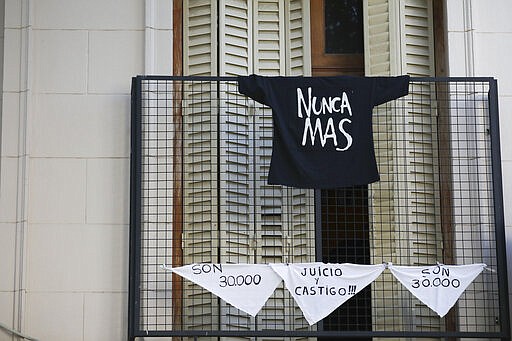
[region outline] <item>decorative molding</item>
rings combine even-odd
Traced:
[[[13,319],[13,325],[19,332],[24,329],[25,302],[26,294],[26,264],[27,242],[26,238],[28,226],[28,201],[29,179],[29,140],[30,118],[32,94],[32,79],[31,75],[32,67],[32,11],[33,5],[32,0],[22,0],[19,8],[21,17],[20,29],[19,62],[19,88],[16,90],[19,95],[19,100],[18,113],[19,117],[18,126],[18,138],[17,161],[16,214],[15,259],[15,271]],[[11,14],[5,13],[6,17]]]
[[[173,5],[168,5],[167,1],[159,0],[145,0],[145,20],[144,29],[145,35],[144,58],[144,74],[158,74],[172,72],[172,60],[173,56],[172,47],[172,29],[171,31],[173,16],[172,9]],[[163,38],[161,32],[169,34]],[[165,48],[167,43],[170,48]]]
[[[156,11],[156,7],[155,0],[145,0],[145,24],[144,29],[145,35],[144,58],[145,65],[144,70],[145,74],[153,74],[155,71],[155,60],[156,56],[155,45],[155,33]]]
[[[463,15],[464,35],[465,61],[466,70],[465,71],[465,76],[469,77],[473,77],[475,74],[474,55],[475,57],[474,46],[474,31],[472,19],[472,0],[463,0]]]

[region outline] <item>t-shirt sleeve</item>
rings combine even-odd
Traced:
[[[266,96],[264,80],[263,78],[256,75],[252,75],[248,76],[238,76],[238,89],[240,93],[245,95],[262,104],[268,105],[267,96]]]
[[[374,80],[373,105],[376,106],[406,95],[408,94],[409,82],[410,78],[407,74],[403,76],[391,77],[375,77]]]

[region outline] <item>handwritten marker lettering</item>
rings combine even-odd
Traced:
[[[337,287],[326,285],[324,286],[296,286],[294,289],[294,293],[298,296],[334,296],[338,295],[339,296],[345,296],[348,290],[342,287]]]
[[[460,280],[456,278],[450,278],[450,269],[441,265],[437,265],[433,268],[426,268],[421,270],[422,277],[412,279],[411,288],[417,289],[421,287],[425,288],[432,287],[440,287],[449,288],[447,287],[458,288],[460,285]]]
[[[221,273],[223,272],[221,264],[210,264],[206,263],[204,264],[193,264],[192,266],[192,270],[194,275],[204,274],[213,273],[217,273],[217,272]]]
[[[223,288],[224,287],[245,286],[256,285],[256,286],[260,284],[262,279],[260,274],[256,274],[254,275],[248,275],[226,276],[220,276],[219,281],[219,286]]]
[[[431,266],[396,266],[388,263],[388,267],[396,278],[418,299],[437,313],[441,317],[445,316],[463,292],[480,273],[485,268],[486,264],[456,265],[449,265],[439,264]]]
[[[347,131],[347,125],[351,124],[352,120],[347,117],[342,117],[336,125],[335,122],[335,114],[339,115],[352,116],[352,109],[346,92],[342,92],[340,97],[333,96],[318,98],[312,95],[312,88],[308,86],[307,93],[307,101],[304,95],[301,88],[297,88],[297,116],[304,119],[304,126],[301,144],[304,146],[309,145],[314,146],[318,139],[322,148],[326,146],[329,140],[336,150],[342,152],[348,150],[353,145],[353,138]],[[326,119],[322,120],[320,116],[332,115]]]
[[[336,276],[338,277],[343,275],[342,269],[335,267],[320,266],[316,267],[304,267],[301,272],[300,274],[303,276],[320,276],[329,277]]]
[[[385,267],[383,264],[373,265],[359,265],[346,263],[342,264],[324,263],[316,262],[314,263],[282,264],[269,264],[272,268],[284,281],[287,288],[303,312],[305,317],[309,324],[313,324],[317,322],[328,315],[342,304],[351,298],[376,279],[381,274]]]
[[[262,264],[226,264],[204,263],[197,263],[168,269],[187,279],[212,293],[237,308],[253,316],[261,309],[267,300],[272,294],[281,281],[281,278],[274,272],[270,266]]]

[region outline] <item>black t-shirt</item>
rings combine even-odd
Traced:
[[[238,77],[239,91],[255,100],[272,108],[273,116],[273,147],[268,183],[304,188],[333,188],[367,184],[380,180],[376,164],[372,132],[372,110],[375,106],[408,94],[409,76],[387,77],[357,77],[347,76],[325,77],[268,77],[253,75]]]

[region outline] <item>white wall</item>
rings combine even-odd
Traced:
[[[512,21],[509,16],[512,11],[512,0],[446,0],[447,8],[449,76],[491,76],[498,80],[500,122],[501,149],[504,197],[505,219],[507,242],[509,288],[512,284],[512,148],[509,148],[512,144],[512,114],[512,65],[510,56],[512,56]],[[512,295],[508,298],[512,303]]]
[[[130,113],[130,88],[132,76],[145,73],[171,74],[172,66],[172,0],[5,0],[5,51],[1,125],[0,204],[0,322],[43,340],[126,340],[127,325]],[[10,336],[0,331],[0,340],[11,340]]]

